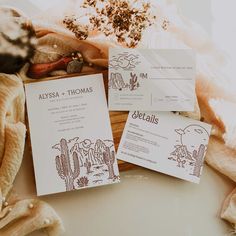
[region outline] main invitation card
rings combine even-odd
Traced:
[[[173,176],[196,183],[199,183],[203,165],[204,159],[207,149],[211,126],[205,123],[177,115],[170,112],[145,112],[136,111],[128,113],[129,115],[121,140],[118,150],[117,158],[131,163],[164,173]]]
[[[194,50],[166,49],[161,49],[157,50],[153,49],[139,49],[113,48],[109,50],[109,110],[118,110],[169,111],[194,111],[195,95],[195,72],[196,66]]]
[[[38,195],[43,195],[83,188],[115,183],[119,181],[119,175],[108,111],[103,81],[102,74],[92,75],[32,83],[25,85],[30,132],[36,183]]]

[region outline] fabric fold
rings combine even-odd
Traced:
[[[24,123],[25,119],[25,98],[23,84],[21,78],[15,75],[0,74],[0,235],[9,236],[23,236],[39,229],[45,229],[50,236],[59,236],[64,230],[61,220],[52,207],[42,201],[35,199],[22,200],[18,201],[11,199],[11,191],[16,176],[22,163],[25,141],[26,127]]]

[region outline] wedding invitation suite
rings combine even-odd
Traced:
[[[109,52],[109,110],[125,110],[172,111],[194,111],[195,93],[195,69],[196,65],[194,52],[191,50],[165,49],[138,49],[116,48],[112,48]]]
[[[37,195],[43,195],[83,188],[115,183],[119,181],[119,175],[109,117],[102,75],[101,73],[96,75],[84,76],[47,81],[31,83],[25,85],[29,123],[34,166],[37,191]]]
[[[177,115],[170,112],[148,112],[132,111],[129,114],[118,150],[117,157],[119,159],[125,161],[157,171],[186,180],[196,183],[199,183],[203,165],[204,159],[207,149],[211,126],[205,123]]]

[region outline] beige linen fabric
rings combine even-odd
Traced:
[[[39,229],[45,229],[48,235],[57,236],[63,232],[63,227],[60,219],[52,208],[47,204],[42,201],[35,199],[30,199],[17,201],[10,197],[10,191],[13,185],[14,180],[21,164],[24,150],[26,129],[24,124],[25,104],[25,98],[23,86],[21,79],[15,75],[0,74],[0,235],[9,236],[22,236]]]

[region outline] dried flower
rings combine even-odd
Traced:
[[[164,20],[162,24],[162,26],[163,30],[167,30],[170,23],[168,20]]]
[[[75,16],[74,15],[70,17],[66,16],[63,21],[63,24],[65,24],[67,29],[68,29],[74,33],[76,37],[82,40],[85,40],[88,36],[88,28],[87,26],[83,26],[77,23],[77,20]]]
[[[150,7],[151,7],[149,3],[143,3],[141,7],[133,7],[129,0],[122,0],[118,1],[114,0],[84,0],[82,7],[88,9],[95,9],[95,14],[88,14],[90,24],[83,26],[80,24],[79,19],[74,16],[66,16],[63,22],[69,30],[70,30],[74,33],[76,37],[82,40],[87,39],[89,31],[97,30],[104,33],[107,37],[110,36],[115,36],[117,42],[122,43],[129,47],[135,47],[141,40],[143,31],[149,26],[151,26],[156,18],[156,16],[152,16],[150,12]]]

